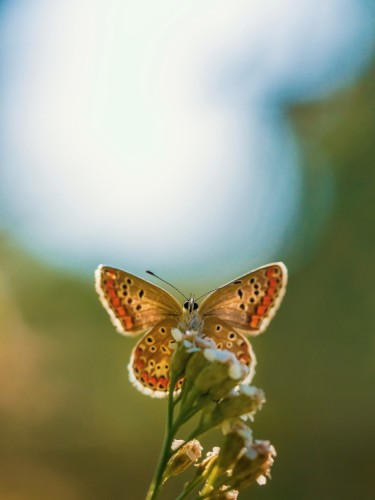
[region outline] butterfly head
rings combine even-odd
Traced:
[[[195,300],[193,296],[190,296],[189,300],[188,300],[183,304],[183,308],[189,312],[190,313],[192,313],[198,309],[198,304]]]

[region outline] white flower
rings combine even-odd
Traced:
[[[245,378],[249,371],[249,368],[238,360],[239,359],[235,358],[234,359],[230,364],[228,372],[230,378],[234,380],[239,380]]]
[[[237,430],[238,435],[239,435],[243,438],[244,442],[244,445],[248,447],[252,443],[253,439],[252,431],[249,427],[245,425]]]
[[[172,456],[168,462],[166,469],[164,473],[164,480],[168,479],[169,477],[178,475],[196,462],[201,456],[202,449],[203,449],[198,440],[194,439],[185,443],[183,440],[174,440],[171,449],[176,452]]]
[[[183,345],[185,348],[186,352],[190,354],[196,352],[200,351],[200,348],[195,345],[191,342],[187,340],[185,340],[183,341]]]
[[[204,337],[196,335],[195,341],[196,345],[203,349],[206,348],[210,348],[214,349],[216,348],[216,344],[214,340],[208,337]]]
[[[236,490],[231,490],[224,493],[225,497],[224,496],[225,500],[236,500],[238,498],[239,492]]]
[[[239,394],[243,394],[250,397],[254,397],[258,395],[259,394],[259,390],[257,387],[248,385],[246,384],[240,384],[238,387],[238,392]]]
[[[172,444],[171,447],[172,451],[174,451],[178,449],[179,447],[183,445],[185,441],[183,440],[174,439]]]
[[[238,360],[235,355],[231,352],[227,350],[221,350],[213,347],[204,349],[203,353],[206,359],[210,362],[216,362],[228,365],[228,375],[231,379],[235,380],[239,380],[243,378],[247,375],[249,371],[248,367]]]
[[[225,436],[231,433],[235,433],[239,435],[243,439],[243,443],[244,447],[250,447],[253,441],[253,436],[251,428],[243,422],[242,418],[234,420],[235,419],[225,420],[221,426],[224,437]]]
[[[246,454],[247,458],[251,460],[255,460],[256,459],[258,455],[257,451],[250,447],[251,448],[244,449],[244,451]]]
[[[267,480],[266,476],[262,475],[260,475],[256,480],[256,481],[260,486],[261,484],[261,486],[266,484]]]
[[[206,456],[208,457],[211,456],[218,455],[220,451],[220,447],[216,447],[218,446],[214,447],[213,447],[212,451],[207,452]]]
[[[215,362],[214,361],[225,364],[228,363],[234,359],[236,359],[234,355],[234,354],[229,351],[225,350],[221,350],[214,348],[207,348],[205,349],[204,350],[204,355],[207,360],[211,362]]]
[[[186,454],[188,457],[192,462],[196,462],[201,456],[201,451],[202,453],[203,448],[197,440],[193,440],[189,442],[191,447],[190,447],[186,449]]]
[[[181,342],[184,337],[184,335],[182,331],[177,328],[172,328],[171,331],[171,333],[176,342]]]

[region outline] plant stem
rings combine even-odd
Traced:
[[[178,497],[176,497],[176,500],[182,500],[186,498],[199,484],[203,482],[204,478],[200,477],[197,477],[188,483],[187,483],[185,487]]]
[[[173,390],[170,390],[168,398],[168,405],[166,425],[166,430],[159,460],[153,479],[146,497],[146,500],[152,500],[156,499],[163,479],[163,475],[168,461],[172,454],[171,449],[171,445],[175,434],[175,430],[173,424],[174,403],[173,394]],[[174,388],[176,383],[175,377],[170,379],[170,388]]]

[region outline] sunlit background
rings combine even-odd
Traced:
[[[374,329],[375,91],[375,4],[369,0],[186,1],[66,0],[4,0],[0,2],[0,347],[0,499],[10,500],[142,499],[153,471],[163,433],[165,403],[142,396],[128,383],[125,367],[134,341],[117,336],[93,290],[93,269],[102,262],[142,275],[149,267],[187,293],[202,293],[271,260],[284,260],[290,270],[290,283],[285,302],[266,334],[253,341],[259,362],[254,383],[265,390],[268,401],[253,425],[256,438],[271,439],[278,452],[271,483],[243,492],[239,498],[268,499],[366,499],[374,496],[375,349]],[[173,498],[179,486],[177,480],[165,498]]]

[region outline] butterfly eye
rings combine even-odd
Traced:
[[[195,301],[191,300],[184,303],[183,307],[190,312],[194,311],[192,310],[197,310],[199,306],[198,305]]]

